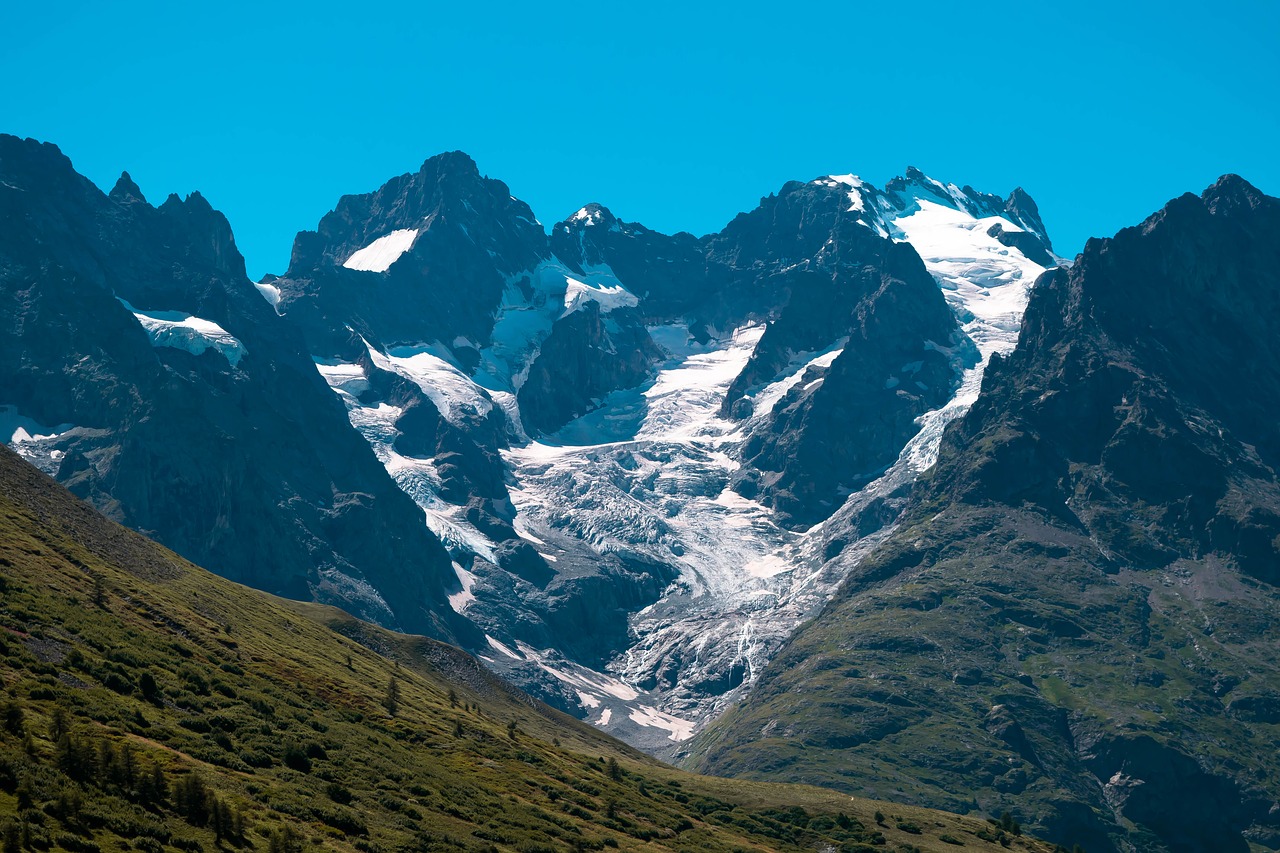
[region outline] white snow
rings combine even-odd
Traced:
[[[851,206],[847,209],[851,212],[865,213],[866,209],[862,193],[865,184],[858,176],[851,174],[844,175],[833,175],[829,176],[830,181],[850,187],[849,198]]]
[[[253,285],[258,291],[279,315],[279,306],[281,298],[281,291],[277,286],[268,283],[258,282]]]
[[[636,724],[643,726],[663,729],[670,732],[669,739],[678,742],[689,739],[692,735],[695,725],[692,721],[684,720],[663,712],[649,705],[642,705],[629,714],[629,719]]]
[[[414,382],[429,398],[447,420],[458,424],[463,415],[485,416],[493,409],[493,403],[488,394],[457,367],[441,356],[442,348],[427,346],[393,348],[385,355],[366,343],[373,363],[381,369],[396,373]]]
[[[153,346],[178,348],[199,356],[209,349],[217,351],[234,367],[238,365],[246,350],[241,342],[216,323],[178,311],[143,311],[135,308],[126,301],[118,298],[122,305],[132,313],[147,333]]]
[[[353,270],[377,272],[384,272],[410,248],[419,233],[418,229],[398,229],[397,230],[376,239],[368,245],[356,251],[343,262],[342,266]]]
[[[80,428],[68,423],[51,427],[43,425],[24,415],[14,405],[0,405],[0,442],[6,444],[22,457],[45,473],[51,475],[55,474],[65,454],[64,450],[58,446],[62,440],[80,433]]]
[[[785,395],[802,380],[811,368],[826,370],[838,358],[847,342],[847,338],[843,338],[818,353],[805,352],[792,358],[782,377],[754,393],[748,393],[753,405],[753,414],[759,416],[768,414]]]
[[[600,727],[605,727],[610,723],[612,715],[612,709],[608,708],[604,708],[597,720],[593,721],[593,725]]]
[[[566,289],[564,299],[564,309],[562,317],[581,309],[587,302],[596,302],[599,306],[601,313],[607,313],[621,307],[635,307],[638,303],[638,299],[621,285],[611,285],[600,283],[591,284],[566,275]]]
[[[1013,222],[1001,217],[974,218],[966,213],[926,199],[918,199],[919,210],[897,219],[893,223],[902,235],[900,239],[911,243],[942,288],[947,299],[962,319],[971,314],[974,319],[964,324],[966,331],[978,346],[985,360],[994,352],[1008,352],[1014,346],[1031,285],[1044,268],[986,233],[994,223],[999,223],[1007,230],[1020,230]]]
[[[486,633],[485,637],[490,646],[500,653],[511,659],[520,660],[524,659],[520,655],[498,640],[487,634]]]
[[[462,587],[461,591],[449,595],[448,600],[451,607],[454,611],[460,614],[464,613],[469,605],[476,600],[473,590],[476,583],[476,576],[462,567],[458,562],[454,561],[452,567]]]
[[[574,687],[578,690],[594,694],[604,694],[629,703],[639,698],[640,694],[634,687],[618,679],[586,668],[576,664],[561,662],[554,664],[555,656],[554,650],[538,651],[524,643],[516,643],[520,653],[516,659],[532,661],[544,671],[561,681]]]

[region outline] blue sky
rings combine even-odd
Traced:
[[[127,168],[153,203],[197,188],[229,216],[252,275],[284,271],[295,231],[313,226],[341,194],[368,191],[441,150],[463,149],[550,225],[590,200],[604,203],[620,216],[664,231],[712,232],[788,180],[849,171],[880,184],[914,164],[937,178],[1002,194],[1021,184],[1036,198],[1059,253],[1075,254],[1088,236],[1112,234],[1184,191],[1199,191],[1224,171],[1238,172],[1272,195],[1280,191],[1280,3],[1259,1],[1042,3],[678,2],[552,4],[471,2],[226,3],[13,3],[0,16],[7,34],[0,58],[0,131],[56,142],[83,172],[106,189]]]

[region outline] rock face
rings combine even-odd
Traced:
[[[0,135],[0,398],[5,441],[106,513],[228,577],[283,595],[331,602],[386,624],[459,640],[468,628],[447,606],[447,587],[456,585],[445,550],[422,526],[419,513],[348,425],[344,413],[306,355],[301,336],[274,313],[247,278],[227,221],[197,194],[150,207],[126,173],[107,196],[77,173],[54,146]]]
[[[729,388],[721,412],[740,419],[756,415],[739,456],[745,464],[733,481],[736,492],[776,509],[782,523],[805,528],[830,515],[846,495],[866,485],[888,467],[918,428],[915,418],[950,399],[960,374],[948,351],[960,342],[956,319],[939,297],[936,285],[911,245],[886,239],[850,213],[849,186],[831,180],[789,184],[708,242],[710,276],[722,280],[718,310],[733,317],[733,302],[754,296],[775,314],[746,366]],[[820,353],[831,357],[810,364],[778,401],[769,394],[757,413],[754,398],[759,391]]]
[[[1229,175],[1199,196],[1183,195],[1137,227],[1089,243],[1072,268],[1049,271],[1036,283],[1016,351],[991,361],[977,403],[946,431],[936,467],[916,491],[895,535],[865,559],[836,558],[850,574],[836,599],[780,651],[750,698],[693,742],[691,762],[706,770],[903,792],[920,803],[997,813],[1007,807],[1038,835],[1091,850],[1242,850],[1280,845],[1278,718],[1272,711],[1280,676],[1274,656],[1280,603],[1275,586],[1280,558],[1280,446],[1274,413],[1280,410],[1275,328],[1280,308],[1280,202]]]

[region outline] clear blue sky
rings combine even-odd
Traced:
[[[1199,191],[1226,170],[1238,172],[1271,194],[1280,192],[1280,8],[1274,0],[1198,2],[716,2],[349,2],[9,3],[0,17],[5,32],[0,61],[0,130],[55,142],[104,189],[127,168],[153,203],[197,188],[229,216],[253,276],[285,269],[294,232],[312,227],[343,193],[368,191],[441,150],[464,149],[550,225],[589,201],[601,201],[622,217],[663,230],[713,231],[786,181],[851,170],[879,184],[913,164],[938,178],[1002,194],[1021,184],[1037,199],[1058,251],[1074,255],[1088,236],[1110,234],[1184,191]]]

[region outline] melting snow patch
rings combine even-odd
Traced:
[[[354,252],[342,265],[347,268],[361,271],[384,272],[405,252],[411,247],[419,232],[415,229],[400,229],[392,232],[375,240],[365,247]]]
[[[468,605],[476,600],[473,591],[476,581],[475,575],[465,569],[455,561],[451,564],[462,587],[461,591],[449,595],[448,600],[451,607],[455,612],[460,614],[464,613]]]
[[[633,709],[629,715],[629,719],[636,724],[647,727],[663,729],[670,732],[669,739],[678,742],[686,740],[692,736],[694,725],[692,721],[683,720],[660,711],[650,705],[641,705],[638,709]]]
[[[601,703],[601,698],[592,694],[577,690],[576,692],[581,706],[585,708],[594,709],[599,707]]]
[[[554,677],[580,690],[606,694],[628,702],[639,698],[639,692],[618,679],[572,664],[573,671],[553,667],[547,661],[546,655],[537,651],[523,643],[516,643],[524,657],[515,656],[515,658],[532,660],[543,670]],[[491,644],[496,642],[492,638],[488,638]]]
[[[600,716],[594,723],[595,726],[605,726],[610,722],[612,714],[612,710],[608,708],[604,708]]]
[[[257,290],[279,315],[279,305],[281,298],[281,290],[273,284],[259,282],[254,285]]]
[[[488,643],[497,651],[509,658],[516,660],[524,660],[521,656],[502,643],[491,636],[486,634],[485,636]]]
[[[174,311],[139,311],[123,299],[119,299],[122,305],[131,312],[147,332],[153,346],[181,349],[196,355],[202,355],[206,350],[213,349],[220,353],[233,367],[237,366],[245,351],[241,342],[216,323],[186,313]]]
[[[842,338],[820,353],[804,353],[794,356],[791,360],[786,373],[782,378],[766,386],[751,396],[753,415],[760,416],[768,414],[783,397],[800,382],[810,368],[827,370],[842,353],[848,338]]]

